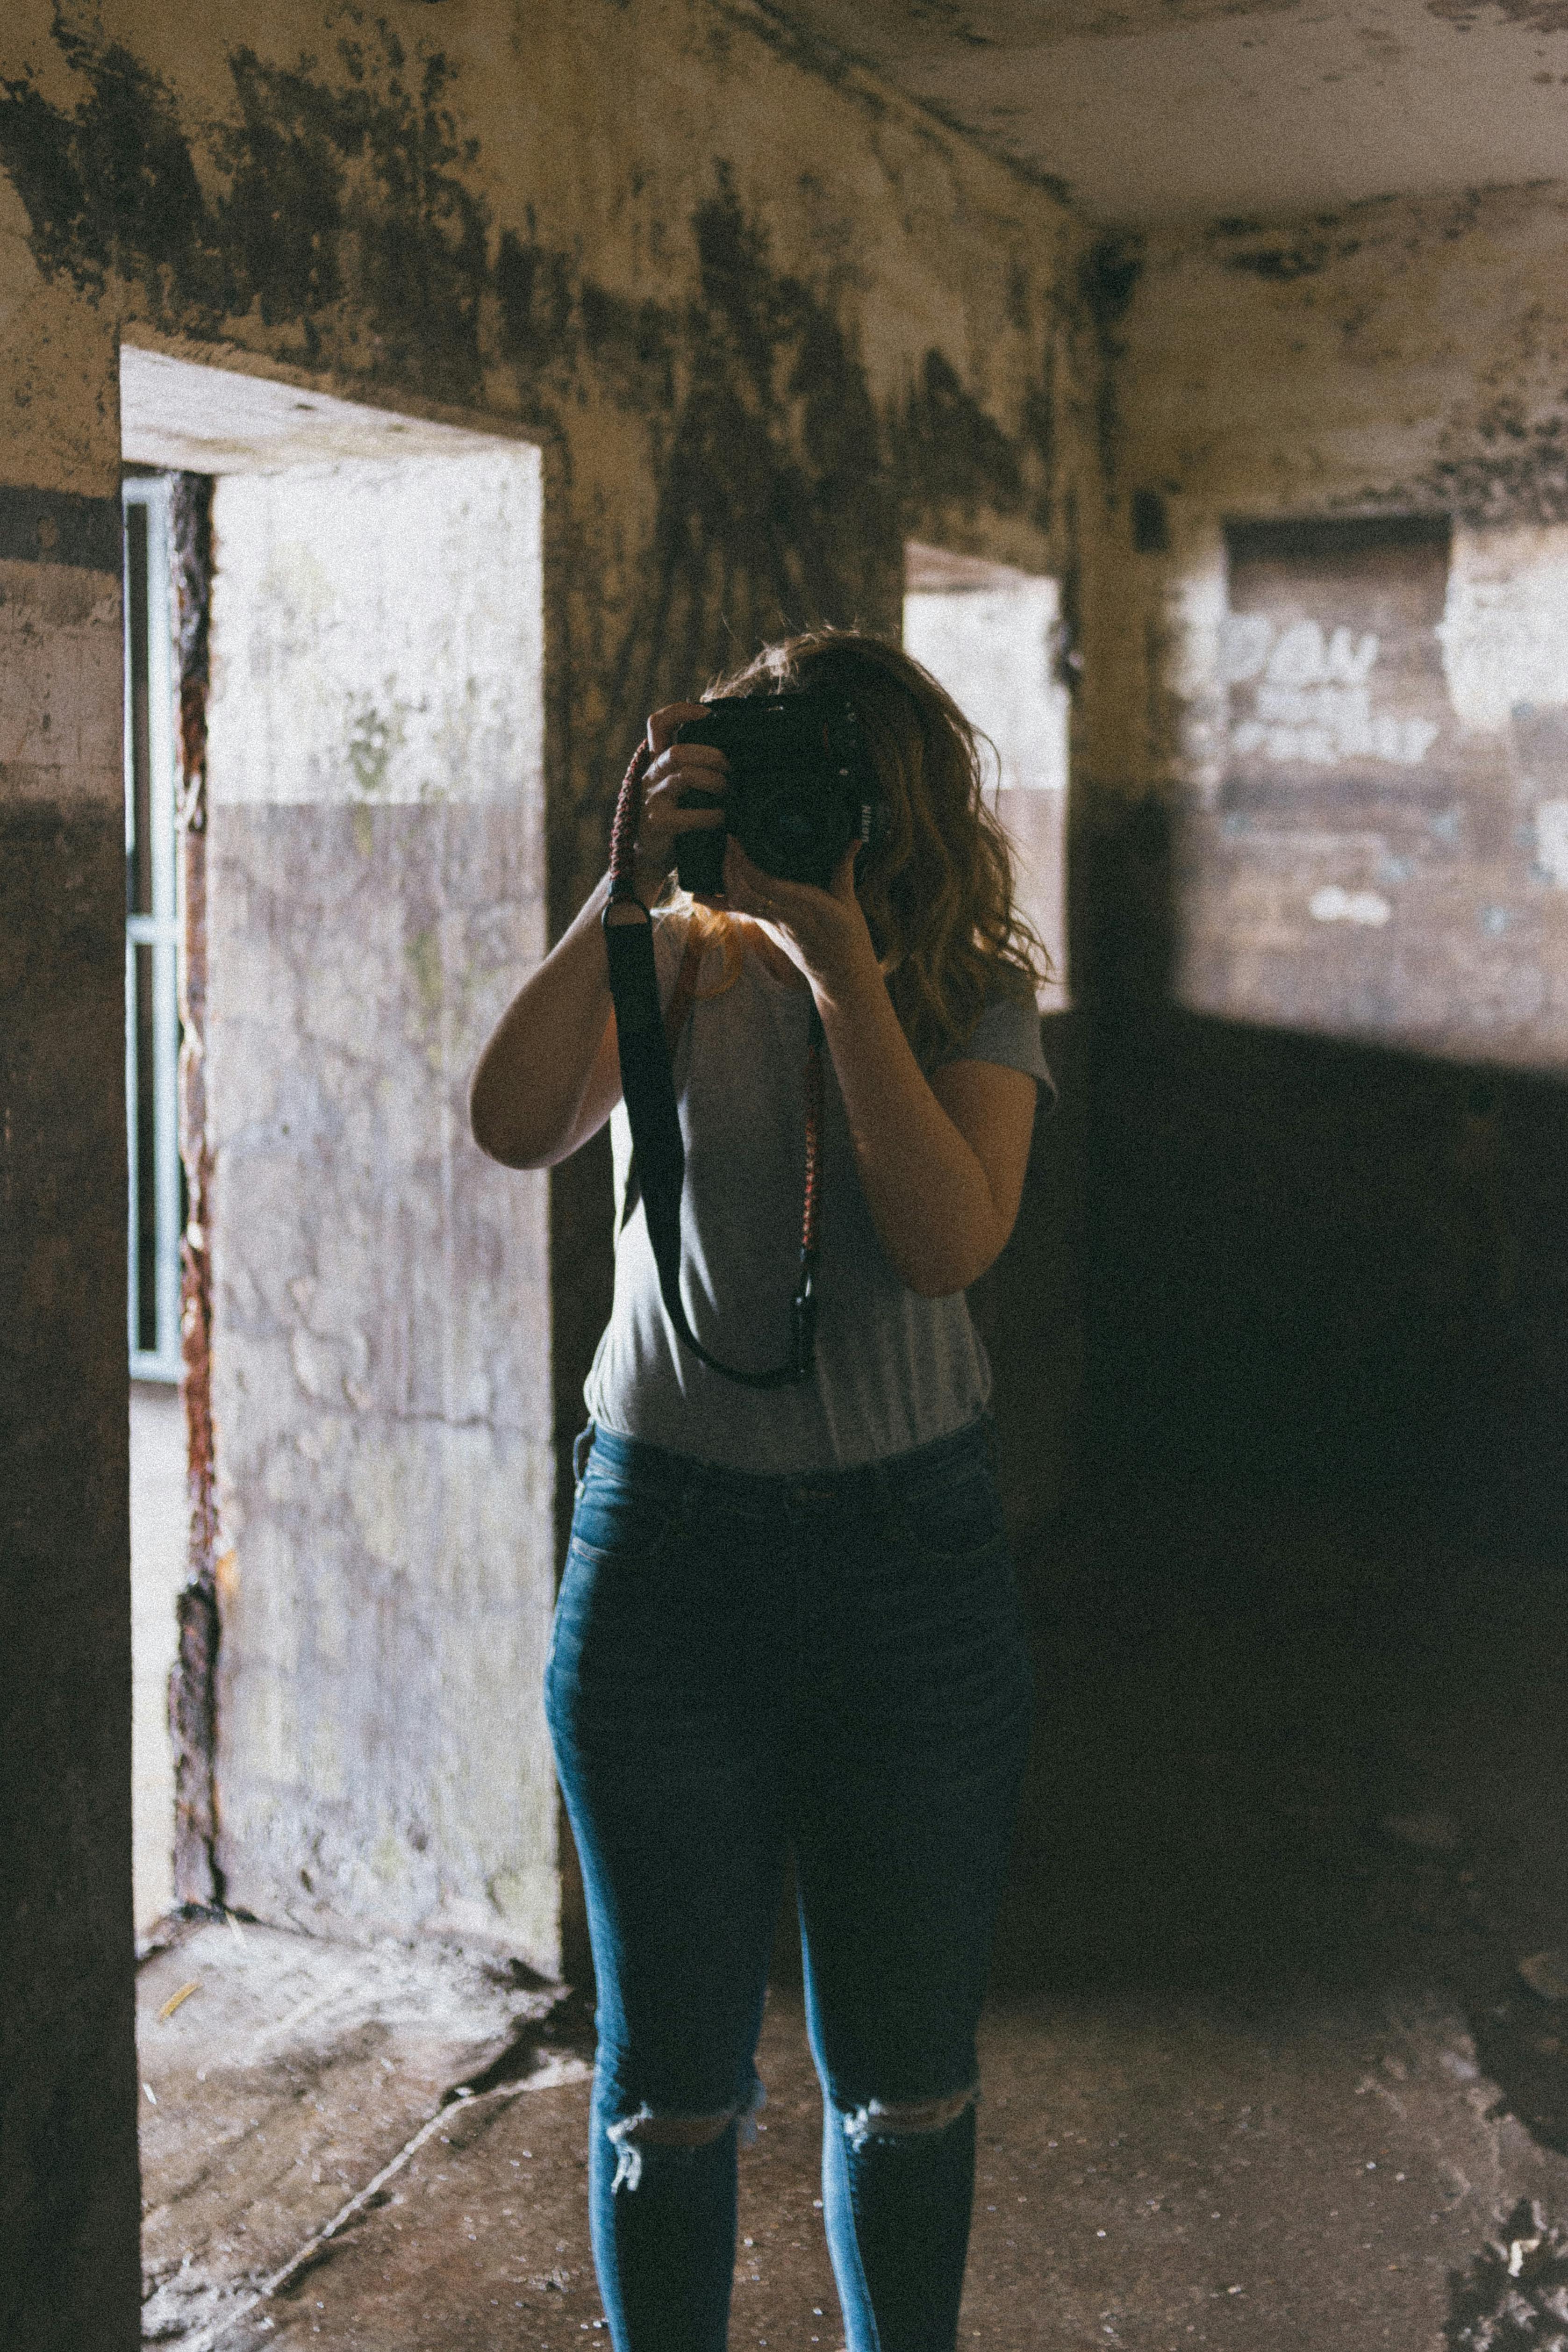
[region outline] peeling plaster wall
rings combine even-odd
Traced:
[[[1074,614],[1105,348],[1069,214],[862,73],[813,74],[771,13],[734,0],[559,0],[527,12],[490,0],[453,11],[174,6],[172,0],[111,0],[101,8],[16,0],[0,35],[0,469],[68,528],[76,497],[115,507],[117,336],[429,416],[524,428],[545,450],[546,904],[558,929],[601,860],[610,798],[643,716],[789,621],[825,617],[896,627],[906,538],[1058,576]],[[115,1729],[126,1675],[117,644],[112,576],[78,593],[36,585],[20,675],[45,677],[57,778],[21,757],[3,772],[7,822],[71,844],[61,866],[24,884],[8,940],[38,1015],[5,1034],[59,1042],[6,1081],[33,1169],[5,1230],[30,1318],[11,1395],[38,1469],[27,1487],[33,1549],[72,1605],[64,1649],[43,1611],[36,1662],[10,1687],[59,1717],[59,1759],[25,1760],[16,1785],[51,1823],[27,1864],[54,1927],[34,1924],[9,2010],[29,2117],[63,2100],[56,2155],[8,2140],[6,2192],[37,2199],[53,2260],[5,2332],[31,2344],[131,2341],[107,2306],[134,2250],[131,2088],[120,1967],[129,1967],[129,1739]],[[361,1136],[406,1113],[405,1147],[434,1199],[458,1066],[531,940],[480,934],[498,885],[529,895],[504,807],[246,803],[214,811],[213,885],[248,915],[260,996],[230,1007],[257,1117],[230,1132],[261,1153],[284,1092],[274,1062],[332,1069],[340,1042],[293,1024],[287,935],[313,919],[352,1011],[351,937],[377,978],[402,1074],[439,1042],[441,1070],[419,1106],[377,1102],[372,1063],[342,1093]],[[399,1483],[382,1439],[398,1412],[377,1400],[360,1421],[325,1414],[313,1492],[291,1453],[264,1514],[258,1462],[239,1542],[229,1672],[246,1656],[247,1552],[321,1546],[324,1591],[351,1592],[386,1506],[434,1578],[486,1584],[505,1548],[491,1528],[418,1526],[429,1495]],[[411,1836],[388,1878],[358,1881],[325,1828],[333,1788],[393,1743],[395,1725],[289,1723],[282,1708],[296,1644],[308,1641],[329,1679],[334,1654],[368,1642],[384,1678],[409,1667],[395,1570],[373,1611],[257,1628],[253,1797],[277,1759],[308,1752],[333,1895],[401,1920],[426,1904]],[[549,1182],[549,1362],[557,1514],[580,1382],[608,1302],[610,1190],[601,1151],[560,1170]],[[507,1213],[457,1138],[451,1233],[493,1234]],[[281,1306],[235,1290],[269,1381],[294,1381]],[[497,1413],[486,1445],[532,1493],[539,1429]],[[1016,1359],[1045,1330],[1043,1301],[1019,1286],[998,1311]],[[427,1438],[449,1495],[476,1441],[455,1410]],[[470,1823],[478,1851],[517,1795],[500,1776]],[[67,1896],[57,1874],[66,1790],[84,1843]],[[441,1661],[455,1738],[472,1662]],[[255,1857],[269,1836],[261,1797],[231,1825]],[[454,1274],[469,1294],[492,1270],[476,1240]],[[70,2180],[72,2224],[47,2215],[46,2182]],[[328,1098],[313,1078],[298,1100],[306,1135]],[[543,1900],[535,1884],[500,1895],[508,1918]],[[1071,1349],[1052,1349],[1040,1377],[1071,1380]],[[412,950],[439,915],[439,957]],[[252,1700],[228,1680],[230,1721]]]
[[[605,0],[517,15],[497,0],[449,17],[277,16],[264,40],[251,14],[228,5],[191,25],[162,0],[132,0],[51,26],[41,0],[28,0],[7,34],[0,150],[33,268],[152,340],[235,345],[314,384],[471,422],[486,414],[536,432],[546,449],[549,920],[562,926],[602,857],[611,797],[643,717],[789,622],[825,616],[896,629],[907,537],[1074,580],[1103,351],[1080,278],[1082,236],[1064,208],[856,70],[820,79],[771,14],[727,0],[671,0],[629,12]],[[564,1448],[609,1296],[607,1154],[592,1150],[552,1180],[553,1333],[558,1446]]]
[[[485,1034],[544,941],[540,466],[535,449],[501,441],[492,453],[311,467],[220,479],[214,500],[213,680],[208,717],[210,1031],[206,1098],[214,1199],[213,1368],[220,1529],[219,1865],[228,1900],[267,1917],[493,1937],[548,1970],[560,1962],[555,1804],[539,1688],[553,1590],[547,1182],[484,1161],[466,1137],[466,1079]]]
[[[1568,194],[1549,187],[1440,202],[1387,201],[1305,221],[1228,223],[1200,234],[1123,242],[1127,296],[1106,328],[1116,359],[1108,445],[1123,549],[1091,589],[1077,963],[1103,1009],[1099,1394],[1126,1444],[1321,1476],[1444,1484],[1549,1508],[1563,1458],[1563,1073],[1568,1066],[1568,889],[1562,878],[1568,669],[1563,563],[1568,549]]]
[[[499,442],[493,455],[354,462],[222,479],[214,503],[221,570],[214,593],[214,678],[208,724],[214,805],[428,805],[505,802],[539,819],[543,783],[541,468],[535,448]]]

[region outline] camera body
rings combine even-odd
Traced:
[[[675,740],[709,744],[723,751],[728,763],[727,793],[722,803],[696,789],[681,794],[680,806],[724,806],[727,826],[685,833],[679,837],[677,871],[681,887],[699,897],[722,894],[726,834],[733,833],[751,860],[766,873],[825,888],[852,841],[871,845],[885,828],[885,814],[852,701],[845,695],[819,688],[779,695],[722,698],[708,705],[706,718],[678,726]]]

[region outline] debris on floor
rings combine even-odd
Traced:
[[[985,2020],[975,2233],[960,2345],[1018,2352],[1098,2343],[1155,2352],[1311,2345],[1313,2352],[1546,2350],[1552,2333],[1478,2333],[1488,2313],[1555,2308],[1563,2245],[1542,2217],[1568,2210],[1568,2165],[1500,2109],[1459,2016],[1418,1996],[1374,2017],[1363,2004],[1287,1999],[1240,2016],[1228,2001],[1035,1996],[998,2004]],[[371,2169],[329,2237],[297,2240],[294,2261],[266,2299],[246,2310],[232,2290],[217,2341],[169,2302],[164,2340],[201,2352],[252,2352],[287,2341],[330,2352],[563,2352],[602,2326],[588,2236],[585,2173],[590,2071],[581,2055],[549,2056],[532,2072],[441,2106],[379,2180]],[[769,1996],[759,2063],[769,2094],[755,2147],[744,2152],[732,2344],[779,2352],[834,2352],[842,2343],[820,2214],[821,2109],[798,1990],[778,1987]],[[264,2119],[277,2153],[302,2164],[309,2122],[278,2100]],[[285,2211],[275,2172],[271,2219]]]
[[[1542,1639],[1542,1606],[1568,1626],[1563,1580],[1442,1564],[1427,1547],[1398,1576],[1353,1546],[1285,1547],[1228,1587],[1207,1520],[1182,1553],[1163,1520],[1124,1591],[1103,1544],[1090,1563],[1109,1609],[1065,1592],[1040,1632],[1040,1730],[983,2036],[977,2195],[960,2352],[1568,2352],[1567,1877],[1542,1860],[1568,1849],[1568,1730]],[[588,2236],[585,2173],[591,2037],[584,2004],[458,1950],[347,1948],[227,1921],[188,1930],[144,1965],[141,1980],[149,2340],[195,2352],[254,2352],[288,2338],[319,2352],[550,2352],[605,2339]],[[835,2352],[841,2343],[819,2203],[820,2102],[783,1943],[758,2056],[769,2099],[743,2166],[731,2352]]]
[[[1568,2352],[1568,2235],[1547,2225],[1539,2203],[1521,2200],[1503,2225],[1500,2240],[1488,2244],[1456,2285],[1448,2343],[1451,2352]]]
[[[560,1989],[517,1982],[509,1967],[444,1947],[347,1946],[257,1925],[202,1920],[176,1934],[142,1964],[138,1979],[138,2041],[143,2088],[143,2341],[183,2344],[206,2334],[292,2259],[401,2150],[461,2082],[493,2067],[550,2013]]]

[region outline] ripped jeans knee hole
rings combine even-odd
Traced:
[[[840,2110],[840,2119],[851,2149],[859,2151],[873,2141],[885,2142],[927,2139],[950,2128],[978,2099],[978,2085],[972,2084],[962,2091],[924,2100],[886,2102],[873,2098],[854,2110]]]
[[[632,2113],[606,2126],[606,2135],[617,2154],[617,2166],[611,2190],[633,2192],[642,2185],[645,2154],[651,2150],[691,2153],[713,2145],[738,2122],[742,2142],[748,2145],[757,2138],[755,2118],[766,2101],[762,2084],[758,2081],[748,2100],[710,2114],[660,2114],[645,2102]]]

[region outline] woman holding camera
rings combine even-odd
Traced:
[[[1031,1687],[993,1469],[987,1364],[962,1295],[1007,1243],[1021,1198],[1042,1063],[1034,992],[1041,951],[1014,910],[1005,841],[984,805],[974,732],[946,694],[899,648],[855,632],[814,630],[768,649],[714,696],[829,689],[852,703],[883,807],[879,837],[846,852],[827,890],[763,874],[729,837],[722,911],[667,893],[683,832],[725,826],[723,755],[674,733],[704,708],[681,704],[653,714],[636,834],[635,889],[652,919],[685,1154],[681,1290],[689,1326],[711,1358],[761,1372],[786,1351],[809,1135],[821,1204],[815,1344],[804,1378],[742,1386],[691,1351],[666,1312],[629,1147],[601,918],[604,881],[499,1022],[475,1074],[471,1117],[481,1147],[511,1167],[553,1165],[612,1120],[618,1200],[614,1307],[589,1379],[575,1517],[546,1678],[549,1724],[585,1880],[599,1996],[590,2189],[595,2260],[616,2352],[724,2352],[734,2257],[737,2142],[762,2096],[753,2064],[787,1854],[795,1856],[810,2043],[824,2091],[823,2210],[850,2352],[952,2352],[975,2180],[976,2028],[1029,1729]]]

